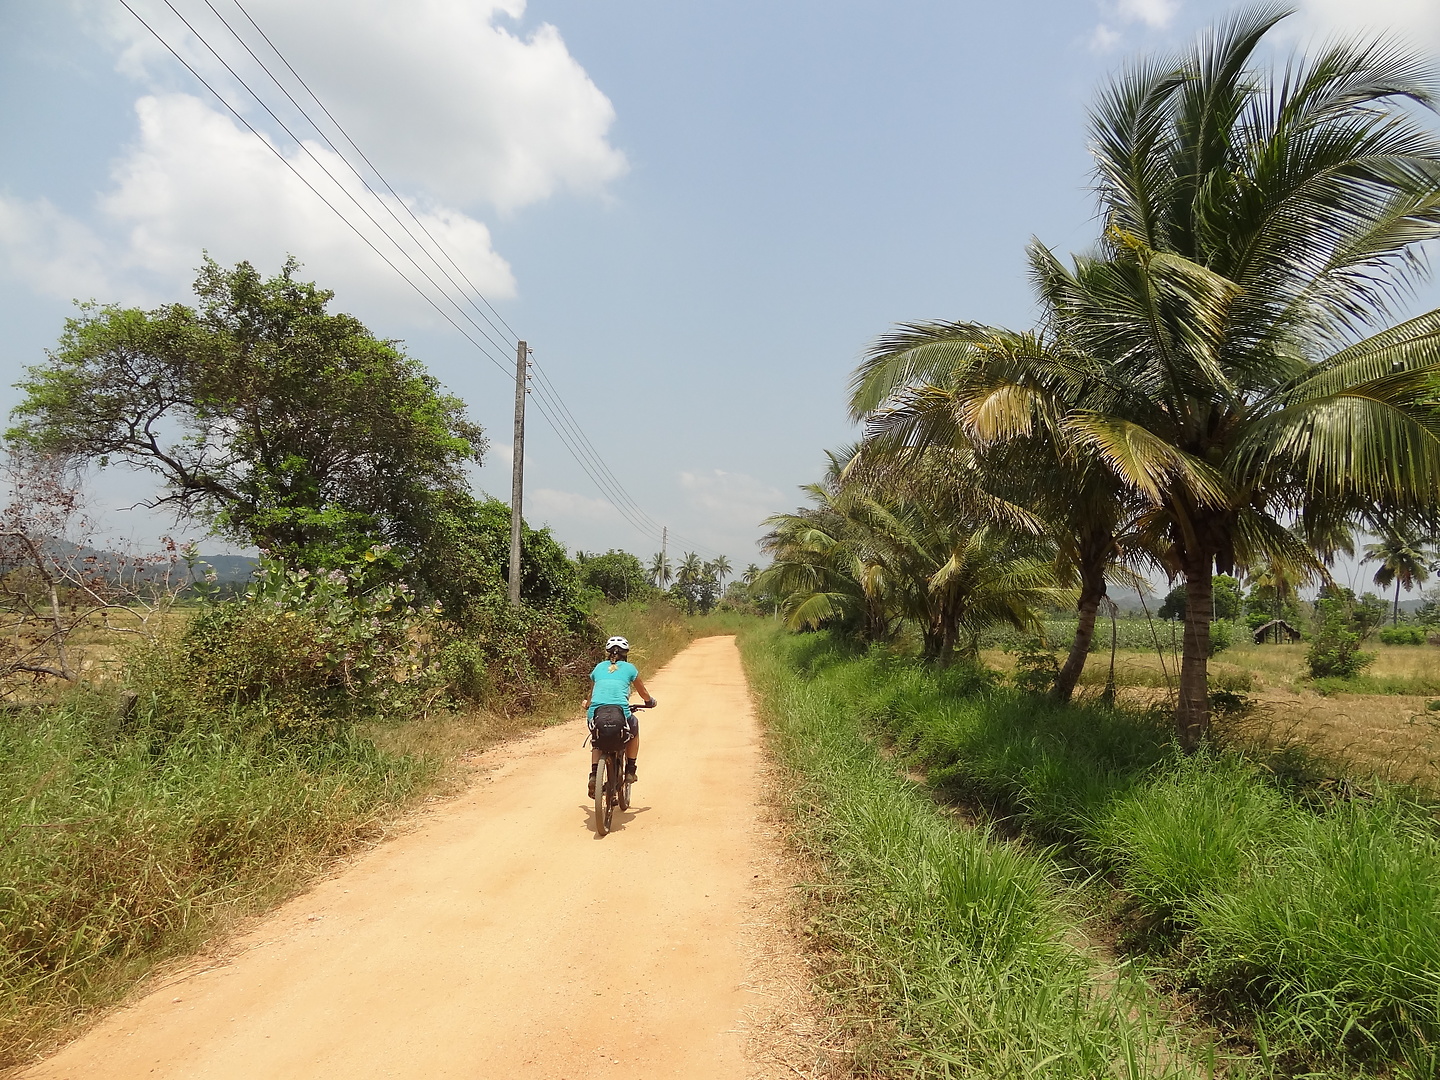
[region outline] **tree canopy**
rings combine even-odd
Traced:
[[[194,283],[195,307],[177,303],[149,310],[84,304],[44,363],[28,368],[8,438],[12,446],[100,465],[121,462],[154,473],[164,486],[155,503],[208,523],[221,535],[265,549],[292,563],[322,563],[337,549],[352,554],[378,541],[398,546],[407,556],[417,552],[448,503],[468,496],[467,466],[479,462],[486,445],[481,429],[465,418],[465,409],[394,342],[377,338],[355,317],[327,310],[334,293],[296,278],[300,266],[292,259],[268,279],[245,261],[228,270],[207,257]]]

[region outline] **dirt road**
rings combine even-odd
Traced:
[[[464,796],[422,817],[422,824],[290,903],[241,941],[232,962],[168,983],[25,1075],[32,1080],[225,1080],[498,1077],[552,1080],[609,1077],[662,1080],[745,1077],[743,1019],[751,1000],[741,929],[755,904],[759,838],[752,828],[759,741],[734,640],[720,637],[699,640],[647,682],[662,707],[643,716],[643,742],[634,807],[605,839],[595,839],[584,784],[588,758],[578,720],[496,752],[497,767]]]

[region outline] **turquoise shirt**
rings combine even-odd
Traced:
[[[624,707],[628,718],[631,714],[628,706],[632,685],[639,676],[638,668],[627,661],[617,661],[612,672],[610,661],[600,661],[591,673],[592,689],[587,717],[593,719],[596,707],[600,705],[618,705]]]

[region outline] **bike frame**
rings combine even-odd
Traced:
[[[597,775],[595,802],[595,828],[598,837],[606,836],[611,829],[615,809],[628,810],[630,803],[630,784],[624,780],[624,747],[619,749],[602,751],[597,768],[604,775]],[[645,705],[631,705],[631,713],[650,707]]]

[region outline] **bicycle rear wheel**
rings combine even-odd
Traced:
[[[595,828],[598,836],[602,837],[606,835],[609,825],[608,802],[608,763],[606,758],[602,755],[596,767],[594,795]]]
[[[612,757],[607,763],[609,789],[605,803],[604,826],[606,834],[611,830],[613,815],[616,803],[620,800],[619,789],[621,785],[621,775],[615,767],[615,762]]]

